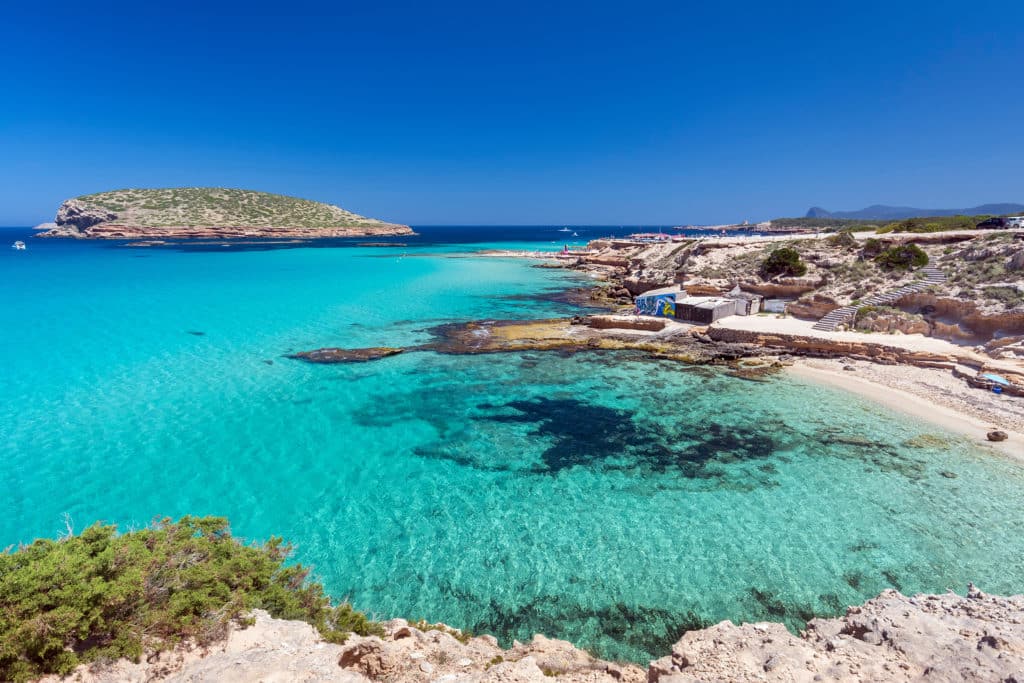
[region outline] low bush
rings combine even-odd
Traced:
[[[881,240],[874,238],[870,238],[865,241],[861,250],[861,257],[864,259],[873,259],[879,255],[885,248],[883,243]]]
[[[331,642],[342,642],[351,631],[362,634],[381,633],[382,628],[346,603],[333,607],[320,584],[307,581],[309,570],[300,565],[284,565],[292,547],[273,537],[262,545],[246,545],[232,537],[226,518],[185,516],[178,523],[165,518],[142,530],[118,535],[116,527],[98,524],[59,540],[41,540],[0,554],[0,681],[27,681],[50,673],[69,674],[78,664],[125,657],[136,661],[147,651],[166,649],[186,640],[205,645],[225,636],[231,622],[240,622],[250,609],[261,608],[278,618],[303,620],[313,625]]]
[[[955,216],[923,217],[910,218],[890,223],[880,228],[876,232],[880,234],[896,232],[923,233],[940,232],[954,230],[974,230],[977,223],[987,216],[973,216],[957,215]]]
[[[915,244],[906,244],[892,247],[881,252],[874,259],[879,266],[887,270],[904,270],[921,267],[927,265],[929,261],[927,254]]]
[[[762,276],[771,277],[779,275],[801,276],[807,273],[807,266],[802,261],[797,251],[788,247],[782,247],[772,251],[762,263],[760,269]]]
[[[836,233],[827,239],[827,241],[830,246],[839,247],[845,249],[851,249],[856,247],[858,243],[850,230],[844,230]]]
[[[1015,287],[1003,286],[991,286],[982,288],[983,295],[988,299],[998,301],[1004,304],[1007,309],[1011,309],[1024,304],[1024,293]]]

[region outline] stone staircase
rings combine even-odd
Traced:
[[[862,300],[858,306],[846,306],[831,311],[814,324],[812,329],[820,331],[834,331],[837,326],[851,321],[860,307],[867,306],[888,306],[908,295],[921,292],[931,285],[945,282],[946,278],[945,274],[937,268],[932,266],[924,266],[920,272],[924,275],[924,279],[896,290],[882,294],[874,295]]]

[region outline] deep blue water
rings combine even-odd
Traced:
[[[565,234],[553,228],[424,228],[400,247],[330,248],[324,244],[268,249],[217,246],[141,249],[106,243],[27,239],[27,252],[5,246],[27,231],[0,230],[0,378],[0,546],[58,534],[68,512],[78,529],[99,518],[131,528],[160,515],[228,515],[236,533],[250,539],[286,536],[331,592],[380,617],[429,618],[510,639],[540,632],[574,641],[606,656],[638,660],[662,653],[687,627],[720,620],[780,619],[795,628],[813,614],[835,614],[891,585],[906,591],[961,590],[972,579],[989,592],[1020,592],[1024,583],[1024,468],[948,433],[839,392],[785,378],[750,383],[707,369],[620,353],[456,356],[414,352],[367,364],[315,366],[283,358],[289,352],[326,346],[402,345],[423,342],[435,324],[481,318],[521,318],[572,314],[575,309],[546,294],[582,283],[574,273],[533,268],[525,261],[464,256],[469,250],[496,247],[560,249]],[[582,240],[611,230],[576,227]]]

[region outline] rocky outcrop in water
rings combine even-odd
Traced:
[[[603,661],[565,641],[538,636],[503,650],[492,636],[469,637],[442,624],[414,624],[398,619],[385,623],[385,636],[352,636],[342,645],[324,643],[305,622],[277,620],[258,610],[252,627],[233,630],[224,642],[205,651],[174,651],[132,663],[123,660],[91,671],[82,666],[74,676],[83,683],[126,681],[222,682],[275,681],[317,681],[411,683],[545,683],[553,678],[568,683],[694,683],[707,681],[764,682],[860,681],[887,682],[1021,681],[1024,670],[1024,596],[1002,597],[986,595],[971,586],[965,597],[953,594],[905,596],[892,589],[834,619],[813,619],[798,636],[776,623],[733,624],[728,621],[684,634],[669,654],[646,667]]]
[[[692,329],[675,321],[619,315],[595,315],[585,317],[530,320],[488,320],[439,325],[430,330],[433,340],[423,344],[404,348],[376,347],[360,349],[325,348],[289,354],[288,358],[321,364],[359,362],[381,359],[402,352],[429,351],[446,354],[463,355],[512,352],[557,351],[563,353],[602,351],[638,351],[654,357],[672,359],[695,363],[724,363],[747,357],[765,355],[761,345],[726,341],[716,343],[701,332],[704,328]]]
[[[347,349],[330,347],[300,352],[286,356],[290,358],[316,364],[330,364],[364,362],[384,358],[402,353],[405,349],[390,347],[374,347],[354,349]]]

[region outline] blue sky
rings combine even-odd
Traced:
[[[951,208],[993,201],[1024,201],[1024,2],[623,2],[309,3],[295,0],[276,4],[24,2],[4,8],[0,37],[0,224],[25,225],[51,219],[61,199],[120,187],[231,186],[278,192],[336,203],[360,213],[413,224],[703,223],[800,215],[812,204],[838,210],[879,203]]]

